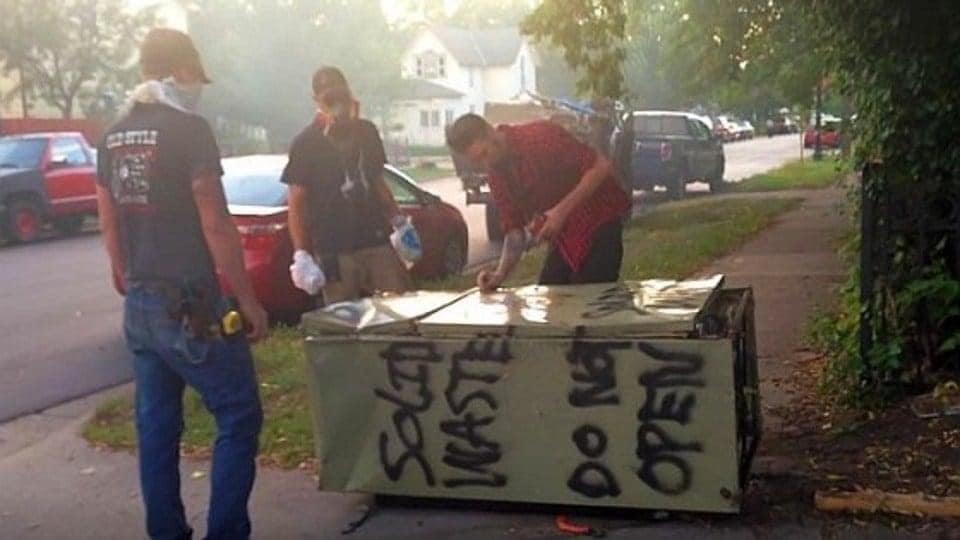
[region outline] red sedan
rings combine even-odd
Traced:
[[[820,140],[822,148],[839,148],[840,144],[840,137],[839,126],[832,123],[824,123],[821,129]],[[808,128],[804,133],[804,147],[809,148],[814,148],[816,144],[816,128]]]
[[[289,273],[293,250],[287,227],[287,187],[279,180],[288,158],[283,155],[259,155],[223,159],[224,174],[223,183],[230,211],[241,235],[246,269],[250,273],[257,296],[270,314],[283,318],[297,315],[313,307],[309,297],[293,286]],[[384,177],[402,211],[410,216],[421,237],[424,252],[423,258],[410,270],[416,278],[433,278],[461,272],[467,261],[467,226],[459,211],[436,196],[421,188],[409,176],[387,164]]]

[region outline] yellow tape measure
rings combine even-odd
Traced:
[[[222,318],[221,323],[223,334],[227,336],[231,336],[243,330],[243,322],[242,317],[238,311],[234,310],[230,310]]]

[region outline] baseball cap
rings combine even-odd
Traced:
[[[192,40],[187,34],[180,31],[168,28],[153,28],[146,35],[140,47],[140,65],[143,72],[152,76],[165,77],[172,75],[177,69],[188,68],[194,68],[204,83],[212,82],[206,74],[201,62],[200,56]]]

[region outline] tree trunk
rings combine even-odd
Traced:
[[[19,94],[21,105],[21,113],[24,118],[30,118],[29,86],[27,80],[27,76],[23,68],[24,59],[28,49],[23,45],[24,41],[24,26],[22,20],[22,7],[21,2],[17,1],[13,6],[15,17],[15,39],[20,43],[17,47],[16,58],[16,68],[19,80]]]
[[[60,110],[63,119],[71,119],[73,112],[73,106],[74,100],[71,98],[67,98],[63,104],[58,104],[57,106]]]
[[[822,76],[817,84],[815,105],[816,109],[815,116],[815,141],[813,159],[816,160],[822,159],[821,129],[822,127],[822,105],[823,83]]]
[[[30,103],[29,101],[27,84],[25,81],[25,76],[22,68],[18,66],[17,69],[19,77],[19,87],[18,91],[21,104],[21,113],[24,118],[30,118]]]

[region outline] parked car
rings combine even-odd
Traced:
[[[839,148],[841,141],[840,126],[838,121],[827,121],[821,120],[821,127],[820,140],[822,148]],[[816,128],[812,125],[804,133],[804,138],[803,143],[805,148],[814,148],[816,145]]]
[[[95,154],[79,131],[14,135],[0,138],[0,223],[6,236],[18,242],[26,243],[36,240],[46,224],[52,224],[60,233],[69,234],[79,231],[86,216],[97,214]]]
[[[633,122],[634,142],[632,157],[632,177],[634,189],[652,190],[656,186],[664,186],[672,197],[681,197],[685,192],[686,183],[701,180],[709,183],[712,191],[718,191],[722,186],[725,160],[722,142],[697,115],[683,112],[667,111],[635,111],[628,120]]]
[[[788,115],[777,115],[771,119],[768,129],[768,135],[777,135],[793,133],[799,133],[799,124],[792,118]]]
[[[745,140],[754,138],[756,132],[754,127],[751,122],[747,121],[742,121],[738,123],[740,130],[740,138]]]
[[[740,126],[728,116],[718,116],[715,121],[713,130],[714,134],[724,142],[732,142],[738,140],[740,132]]]
[[[229,209],[241,235],[246,269],[250,274],[258,298],[272,315],[283,318],[299,314],[313,307],[310,297],[293,286],[288,272],[293,250],[287,226],[287,186],[279,181],[288,157],[280,155],[257,155],[223,159],[224,174],[223,183]],[[432,278],[461,272],[467,261],[468,237],[466,223],[458,210],[417,185],[410,177],[387,164],[384,177],[401,210],[411,217],[421,237],[424,251],[423,258],[410,269],[416,278]]]

